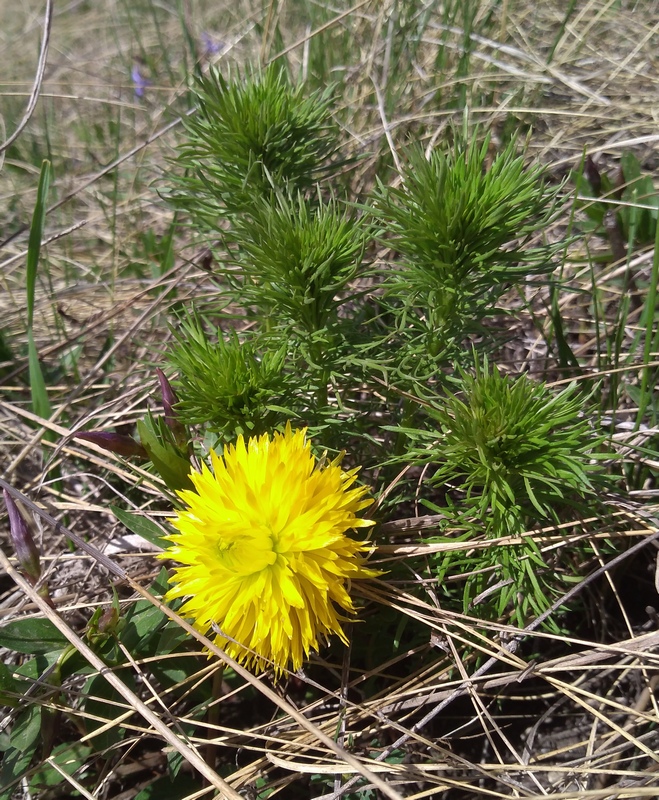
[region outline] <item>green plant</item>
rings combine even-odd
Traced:
[[[445,514],[450,523],[466,529],[465,538],[482,534],[490,540],[521,536],[523,541],[484,548],[464,561],[450,556],[441,557],[439,571],[443,576],[447,570],[467,573],[462,602],[467,612],[476,598],[490,587],[497,619],[509,605],[519,625],[523,623],[530,610],[541,613],[547,609],[557,588],[557,565],[546,564],[532,534],[538,526],[552,525],[585,511],[596,497],[594,480],[603,474],[597,463],[598,447],[602,442],[583,413],[584,400],[573,383],[558,394],[522,375],[512,379],[485,361],[472,376],[461,371],[459,391],[435,399],[426,409],[427,428],[404,431],[411,441],[403,459],[434,468],[429,483],[446,494],[446,506],[422,500],[433,510]]]
[[[557,509],[574,495],[584,497],[594,492],[590,477],[598,468],[590,461],[597,442],[588,419],[583,415],[584,399],[573,384],[556,394],[525,376],[512,379],[485,361],[482,368],[477,367],[475,376],[462,374],[462,398],[456,394],[447,396],[444,407],[429,410],[429,416],[437,422],[441,431],[441,458],[432,483],[456,485],[465,493],[465,498],[483,518],[488,517],[487,530],[496,535],[521,532],[519,525],[536,518],[558,521]]]
[[[48,160],[42,163],[36,203],[31,224],[27,258],[26,275],[27,325],[29,377],[33,413],[47,420],[52,415],[52,408],[36,347],[33,334],[34,313],[36,281],[45,221],[47,196],[51,178],[51,168]],[[52,441],[56,438],[52,431],[46,430],[44,434],[44,439]]]
[[[446,360],[456,356],[469,333],[480,332],[483,318],[497,312],[498,299],[513,284],[535,274],[547,274],[552,268],[556,246],[532,243],[559,212],[559,188],[547,187],[542,167],[525,168],[523,155],[517,155],[517,143],[514,138],[488,165],[490,149],[489,135],[479,144],[476,132],[469,139],[455,130],[453,145],[446,151],[435,148],[428,157],[418,145],[409,149],[400,187],[392,188],[379,182],[374,199],[376,213],[382,224],[382,240],[398,257],[397,269],[387,283],[388,292],[399,303],[392,307],[402,321],[400,329],[409,331],[415,348],[420,341],[430,356],[436,357],[441,353]]]
[[[274,64],[263,71],[254,70],[242,81],[228,81],[214,68],[207,76],[196,79],[194,92],[198,102],[197,113],[185,119],[187,140],[179,146],[175,165],[184,173],[172,181],[174,188],[169,194],[174,202],[189,213],[195,224],[217,236],[223,229],[223,219],[243,213],[249,213],[258,198],[268,199],[277,192],[290,196],[306,191],[337,167],[332,161],[338,149],[337,133],[330,116],[331,91],[314,92],[307,96],[303,85],[292,86],[281,66]]]
[[[361,219],[334,200],[324,201],[320,197],[317,205],[312,206],[299,195],[290,201],[281,196],[254,204],[250,215],[237,222],[235,236],[242,279],[237,288],[243,303],[257,306],[264,318],[276,316],[280,327],[284,319],[305,336],[336,325],[339,308],[356,297],[350,285],[362,272],[362,261],[371,230]]]
[[[11,736],[2,741],[3,758],[0,770],[0,799],[9,800],[17,784],[24,779],[33,793],[43,792],[62,781],[62,773],[84,775],[85,782],[98,779],[98,761],[125,739],[128,730],[123,726],[125,711],[124,699],[100,672],[94,671],[49,619],[15,619],[0,629],[0,645],[15,654],[23,654],[23,662],[11,671],[1,664],[2,704],[12,706],[13,726]],[[190,658],[172,659],[173,654],[186,655],[189,644],[176,625],[147,599],[121,606],[115,593],[111,602],[91,613],[84,635],[85,642],[107,667],[120,676],[125,686],[135,689],[134,658],[153,660],[155,655],[167,657],[164,663],[154,663],[150,671],[150,680],[158,680],[162,697],[181,692],[180,677],[181,662],[189,669]],[[57,708],[61,703],[72,703],[68,694],[72,681],[81,687],[76,714],[80,726],[79,735],[66,742],[57,743],[58,730],[63,720]],[[167,573],[163,568],[151,587],[152,593],[162,594],[167,582]],[[205,693],[202,708],[192,712],[193,719],[202,715],[209,696]],[[84,747],[77,742],[83,731],[87,735]]]
[[[183,322],[176,334],[177,344],[169,351],[168,358],[171,364],[178,372],[178,378],[174,381],[181,399],[176,406],[177,413],[185,424],[203,426],[218,434],[223,441],[233,441],[239,434],[254,435],[270,431],[280,419],[285,404],[291,399],[291,379],[286,370],[288,348],[286,341],[275,349],[262,342],[264,350],[260,352],[258,342],[248,337],[240,339],[233,329],[226,333],[217,328],[212,342],[199,319]]]

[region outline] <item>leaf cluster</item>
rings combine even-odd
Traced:
[[[154,469],[160,476],[170,490],[175,491],[192,488],[192,483],[189,476],[191,470],[190,457],[186,447],[182,447],[176,440],[164,416],[155,416],[149,412],[145,417],[137,422],[137,431],[140,439],[140,443],[146,451]]]
[[[0,799],[7,800],[15,796],[16,786],[23,779],[35,796],[43,796],[47,789],[65,781],[67,775],[85,772],[84,781],[99,778],[90,758],[120,744],[126,737],[125,710],[122,695],[82,657],[50,620],[27,618],[12,620],[0,629],[0,647],[28,656],[20,666],[9,668],[0,663],[0,701],[15,708],[15,718],[10,736],[0,741],[3,757],[0,769]],[[144,659],[149,665],[148,680],[157,684],[164,696],[183,691],[191,665],[188,636],[155,605],[147,600],[140,600],[122,608],[116,596],[110,608],[94,610],[84,635],[89,648],[132,690],[136,690],[135,660]],[[165,592],[168,584],[167,570],[162,568],[150,591],[159,597]],[[196,689],[194,699],[201,699],[200,710],[192,709],[191,719],[204,713],[210,689]],[[68,731],[68,741],[57,744],[63,729],[69,728],[69,721],[74,721],[79,728]],[[41,764],[38,768],[31,767],[37,753]],[[82,732],[86,735],[84,748],[78,741]],[[66,716],[60,715],[61,708],[68,709]]]
[[[312,206],[299,194],[290,201],[280,195],[269,202],[264,200],[254,203],[250,214],[237,222],[234,235],[238,248],[238,262],[243,276],[242,287],[243,302],[257,305],[265,315],[272,313],[288,318],[293,325],[308,334],[320,331],[335,322],[338,308],[354,295],[349,286],[360,272],[370,231],[362,218],[340,206],[334,199],[324,200],[320,197],[317,205]]]
[[[476,132],[470,139],[456,131],[452,148],[433,150],[428,157],[418,144],[409,148],[399,187],[386,186],[379,180],[374,199],[374,211],[383,224],[382,241],[398,255],[398,268],[389,283],[391,293],[402,301],[404,307],[418,307],[425,326],[437,334],[427,336],[430,347],[439,350],[441,337],[461,341],[492,310],[505,288],[531,274],[545,274],[551,270],[555,247],[547,245],[529,246],[529,239],[540,234],[557,214],[560,187],[547,187],[542,167],[525,168],[524,157],[517,154],[517,142],[513,138],[501,152],[490,158],[490,140],[488,135],[479,145]]]
[[[558,589],[557,566],[546,563],[533,537],[526,534],[541,525],[556,523],[593,501],[602,472],[597,462],[597,451],[601,441],[582,412],[586,402],[574,383],[557,393],[523,375],[511,379],[486,361],[471,374],[460,373],[460,391],[438,398],[426,411],[428,424],[425,430],[405,431],[412,441],[404,460],[436,467],[430,483],[446,492],[446,506],[427,505],[442,514],[454,525],[466,531],[465,538],[484,536],[491,538],[522,537],[522,543],[489,546],[471,555],[444,554],[435,561],[438,575],[466,573],[462,602],[465,613],[478,601],[480,614],[499,620],[508,607],[522,625],[530,612],[541,613],[549,607]]]
[[[255,70],[243,81],[225,79],[218,69],[212,69],[208,75],[197,79],[193,89],[197,102],[196,113],[184,119],[188,139],[180,145],[175,163],[184,174],[172,179],[174,186],[169,195],[176,204],[187,211],[198,225],[217,233],[224,218],[251,211],[255,200],[280,192],[287,196],[306,191],[326,175],[337,149],[336,130],[330,116],[331,90],[306,94],[303,84],[293,87],[280,66],[272,65],[262,71]]]
[[[178,343],[168,353],[169,362],[178,370],[178,378],[175,382],[180,398],[176,411],[182,421],[189,425],[204,425],[227,441],[234,440],[239,434],[254,435],[271,430],[279,418],[290,393],[290,377],[285,368],[288,348],[285,343],[276,349],[259,350],[257,343],[247,338],[241,340],[233,329],[226,333],[218,328],[212,340],[199,319],[194,318],[183,323],[175,335]]]
[[[575,496],[584,497],[593,492],[592,475],[598,471],[592,455],[601,441],[593,432],[589,420],[583,415],[584,399],[574,383],[554,395],[546,386],[522,375],[512,379],[484,360],[483,367],[477,367],[474,375],[461,373],[461,393],[449,394],[427,412],[429,419],[438,428],[415,435],[425,440],[435,436],[435,442],[430,450],[414,449],[410,456],[438,467],[431,481],[436,485],[448,485],[459,490],[466,504],[483,519],[489,519],[487,530],[496,536],[522,532],[528,523],[538,519],[557,521],[556,509]],[[501,523],[509,518],[512,511],[517,530]]]
[[[298,399],[316,393],[316,408],[325,407],[329,374],[342,372],[337,348],[351,337],[351,313],[338,313],[359,294],[352,286],[363,270],[364,253],[373,232],[364,217],[322,190],[320,181],[339,165],[337,131],[330,117],[331,91],[306,93],[303,85],[292,86],[279,66],[272,65],[263,71],[254,70],[243,80],[228,82],[217,70],[197,82],[198,113],[187,120],[187,140],[179,147],[177,163],[186,173],[173,180],[172,200],[187,210],[196,226],[219,237],[226,248],[218,253],[216,275],[223,295],[257,321],[247,336],[223,342],[209,345],[201,324],[182,330],[171,362],[181,373],[182,413],[187,420],[202,421],[231,438],[237,432],[263,430],[274,425],[272,407],[283,404],[285,380],[296,382]]]

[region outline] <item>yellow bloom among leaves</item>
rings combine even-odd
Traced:
[[[233,657],[259,672],[272,664],[278,673],[289,666],[294,672],[322,640],[335,633],[346,642],[337,606],[347,612],[355,612],[346,585],[350,579],[372,577],[380,573],[365,568],[365,551],[370,550],[368,543],[351,539],[345,532],[374,524],[356,515],[373,501],[365,497],[368,487],[354,487],[358,469],[342,472],[338,458],[324,466],[317,463],[305,438],[306,429],[293,432],[288,424],[284,434],[263,435],[225,447],[223,457],[211,452],[212,471],[206,466],[190,475],[195,489],[178,492],[186,507],[171,521],[178,532],[168,537],[172,544],[162,556],[184,564],[176,569],[166,599],[187,597],[179,613],[193,620],[195,627],[206,634],[214,621],[225,636],[217,634],[214,641]]]

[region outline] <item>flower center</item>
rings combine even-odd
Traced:
[[[277,555],[274,550],[272,537],[262,534],[254,536],[245,535],[237,537],[231,541],[221,541],[218,546],[218,554],[221,561],[226,568],[238,575],[245,576],[253,574],[273,565],[277,559]]]

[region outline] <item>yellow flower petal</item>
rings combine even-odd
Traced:
[[[345,532],[374,524],[355,515],[373,501],[366,497],[367,487],[354,487],[358,470],[342,471],[339,458],[322,467],[317,463],[305,438],[306,429],[294,432],[288,424],[285,433],[250,438],[247,443],[242,436],[221,455],[211,453],[212,472],[206,465],[190,476],[195,489],[178,492],[187,509],[177,512],[172,522],[178,533],[170,535],[171,546],[161,557],[171,558],[183,565],[175,569],[167,599],[186,597],[180,613],[191,618],[198,629],[206,634],[215,622],[223,634],[215,634],[215,642],[236,659],[258,671],[273,665],[277,674],[287,667],[297,671],[305,658],[333,633],[346,641],[336,606],[351,614],[355,610],[345,586],[348,580],[375,576],[379,573],[364,566],[368,543],[351,539]]]

